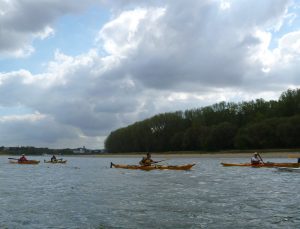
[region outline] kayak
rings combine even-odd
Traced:
[[[243,163],[222,163],[224,162],[220,163],[224,166],[236,166],[253,167],[297,167],[295,168],[300,167],[300,163],[278,163],[268,162],[259,164]]]
[[[148,171],[153,170],[190,170],[195,164],[174,165],[153,165],[149,166],[135,165],[117,164],[115,164],[111,162],[111,166],[110,167],[125,169],[140,170],[144,170]]]
[[[62,160],[50,161],[52,160],[48,161],[44,160],[44,163],[59,164],[58,163],[64,164],[68,161],[66,160]]]
[[[281,172],[296,172],[300,173],[300,168],[296,168],[286,167],[277,167],[276,169]]]
[[[38,164],[41,162],[37,160],[31,160],[23,161],[13,160],[9,160],[10,163],[15,164]]]

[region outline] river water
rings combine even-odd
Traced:
[[[18,165],[8,163],[7,157],[0,156],[0,228],[24,228],[28,229],[41,228],[138,228],[265,228],[299,228],[300,222],[300,173],[278,172],[273,168],[222,167],[219,162],[246,162],[241,158],[228,159],[204,158],[180,158],[168,160],[168,164],[181,164],[194,162],[198,164],[190,171],[144,171],[113,169],[109,168],[110,162],[129,164],[136,164],[139,158],[113,158],[67,157],[68,163],[64,165],[60,164]],[[37,159],[42,161],[48,158],[38,157],[30,157],[30,159]],[[274,159],[272,161],[293,161],[281,159]]]

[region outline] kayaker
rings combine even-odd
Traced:
[[[23,153],[22,155],[18,160],[19,162],[23,162],[28,160],[27,159]]]
[[[257,152],[256,151],[253,155],[253,157],[251,159],[251,164],[258,164],[263,163],[263,162],[259,156]]]
[[[141,165],[145,166],[149,166],[153,163],[157,163],[156,161],[152,160],[151,156],[152,155],[148,152],[145,158],[144,156],[142,159],[139,163]]]
[[[56,162],[57,160],[54,154],[53,156],[52,156],[50,161],[52,162]]]

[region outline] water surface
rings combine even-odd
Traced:
[[[273,168],[222,167],[219,162],[245,162],[244,158],[227,159],[205,158],[180,158],[168,160],[168,164],[181,164],[194,162],[198,164],[190,171],[144,171],[113,169],[109,169],[110,162],[136,164],[140,158],[89,158],[67,157],[68,163],[64,164],[17,165],[8,163],[7,157],[1,156],[0,161],[0,228],[26,228],[30,229],[39,228],[298,228],[300,224],[300,198],[299,194],[300,186],[300,173],[278,172]],[[42,161],[48,158],[38,157],[30,157],[30,159],[37,159]],[[271,161],[282,161],[293,162],[293,160],[275,159]]]

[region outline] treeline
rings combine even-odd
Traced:
[[[58,149],[40,148],[28,146],[14,147],[6,147],[2,146],[1,148],[0,146],[0,154],[20,155],[22,154],[29,155],[41,155],[46,154],[50,155],[54,154],[59,155],[69,155],[73,154],[73,150],[69,149]]]
[[[277,102],[276,100],[267,101],[260,99],[253,101],[237,103],[229,103],[223,102],[197,109],[160,114],[140,122],[137,122],[124,128],[118,129],[110,133],[105,142],[105,147],[107,151],[112,153],[119,152],[152,152],[175,151],[212,151],[238,149],[296,148],[300,148],[300,89],[296,89],[283,92]]]

